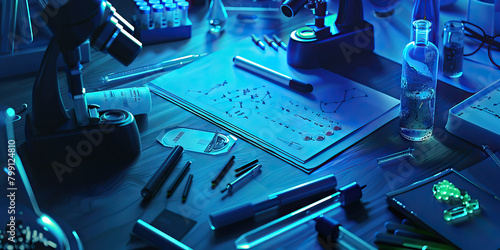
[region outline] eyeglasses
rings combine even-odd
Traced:
[[[464,46],[464,56],[469,56],[474,54],[482,48],[485,43],[488,44],[488,55],[491,62],[496,66],[500,68],[500,35],[492,36],[487,35],[483,29],[478,26],[467,21],[461,21],[464,25],[465,40],[464,42],[466,46]]]

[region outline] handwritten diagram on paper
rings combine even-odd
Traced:
[[[214,85],[211,88],[202,90],[188,90],[187,94],[203,102],[216,108],[220,111],[226,114],[228,119],[253,119],[256,115],[277,127],[281,127],[283,134],[275,138],[283,142],[292,143],[284,138],[295,139],[299,136],[302,141],[323,141],[328,137],[334,135],[336,131],[342,130],[342,125],[338,122],[330,115],[322,114],[327,112],[323,111],[319,112],[296,101],[285,97],[273,98],[273,96],[265,85],[250,88],[234,89],[228,81],[224,81]],[[337,110],[343,102],[357,97],[348,97],[344,96],[344,100],[338,105]],[[301,143],[295,142],[292,148],[299,150],[303,147],[295,147]],[[322,101],[320,105],[326,105]],[[364,93],[363,97],[368,96]],[[285,133],[292,134],[287,136]]]
[[[180,106],[244,139],[253,144],[283,159],[303,166],[312,162],[307,168],[317,166],[360,139],[350,140],[349,136],[373,121],[383,116],[398,105],[398,100],[360,84],[324,70],[302,73],[294,71],[286,63],[286,54],[273,51],[263,51],[248,49],[254,47],[246,45],[249,39],[231,49],[219,51],[215,54],[159,78],[150,83],[151,89]],[[308,94],[298,93],[233,65],[232,58],[236,55],[240,55],[279,72],[311,83],[314,87],[314,91]],[[333,149],[338,142],[342,145]]]

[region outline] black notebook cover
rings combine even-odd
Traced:
[[[453,169],[448,169],[431,177],[415,183],[405,188],[387,193],[386,199],[389,204],[409,218],[425,226],[430,230],[441,236],[457,247],[464,249],[500,249],[500,199],[484,188]],[[463,219],[452,222],[445,221],[443,217],[443,211],[454,206],[440,201],[434,198],[432,190],[433,185],[445,179],[451,182],[458,188],[466,190],[472,199],[478,199],[480,209],[472,214]]]

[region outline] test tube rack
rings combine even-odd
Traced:
[[[162,28],[154,28],[154,22],[150,21],[149,25],[149,29],[141,29],[140,21],[137,17],[133,16],[133,25],[135,29],[134,36],[141,41],[143,45],[148,45],[160,43],[187,39],[191,37],[192,23],[188,17],[186,25],[180,25],[171,27],[166,25],[166,21],[164,16],[162,22]],[[174,23],[178,23],[177,13],[175,13],[174,18]]]

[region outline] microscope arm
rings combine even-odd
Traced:
[[[64,106],[59,89],[57,69],[57,61],[60,51],[58,44],[55,38],[52,38],[47,48],[47,50],[44,56],[37,76],[34,84],[32,98],[33,96],[33,123],[39,130],[44,131],[52,130],[60,126],[70,119],[70,118]]]

